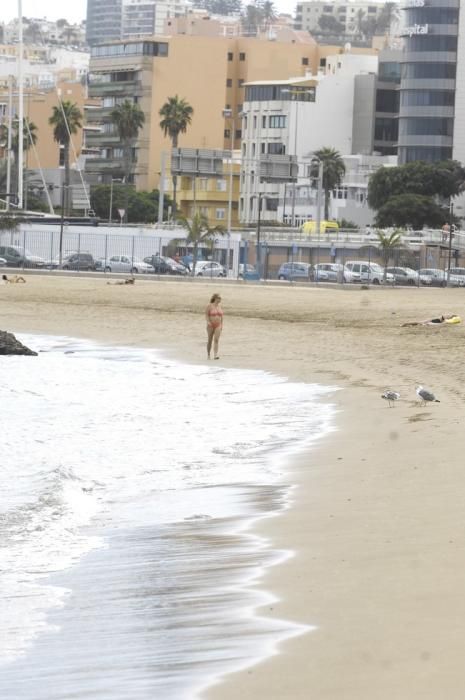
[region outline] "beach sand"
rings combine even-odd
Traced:
[[[220,346],[221,365],[267,370],[300,381],[328,384],[341,387],[331,398],[338,408],[337,432],[323,439],[312,451],[295,460],[290,480],[295,484],[292,507],[277,518],[263,520],[256,525],[277,549],[292,550],[296,556],[266,571],[259,585],[275,594],[279,601],[260,613],[315,626],[315,630],[281,644],[280,653],[241,672],[227,676],[204,695],[207,700],[267,699],[311,700],[463,700],[465,683],[463,652],[465,641],[465,484],[464,466],[465,324],[402,328],[401,323],[455,312],[465,318],[464,290],[301,287],[184,280],[138,280],[134,286],[110,286],[101,278],[28,275],[27,284],[0,286],[0,329],[18,333],[48,333],[165,349],[172,357],[191,362],[205,362],[204,308],[212,292],[221,291],[226,322]],[[442,402],[420,407],[415,393],[416,382],[432,389]],[[379,397],[386,388],[398,389],[402,397],[392,409]]]

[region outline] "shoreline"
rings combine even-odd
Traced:
[[[366,700],[461,699],[463,686],[462,651],[465,634],[460,625],[465,581],[463,515],[465,511],[461,419],[465,401],[462,353],[465,337],[464,326],[400,328],[400,323],[444,313],[458,313],[464,318],[465,299],[458,290],[398,289],[342,290],[218,285],[223,294],[226,323],[220,349],[224,366],[264,369],[298,381],[341,386],[331,401],[339,407],[338,430],[293,463],[289,479],[296,484],[290,509],[255,526],[258,533],[271,538],[273,549],[293,550],[295,556],[267,570],[259,586],[279,598],[271,611],[256,612],[318,628],[282,644],[278,654],[242,672],[227,675],[201,698],[223,700],[236,697],[273,699]],[[0,297],[0,328],[14,332],[44,332],[89,337],[117,343],[161,347],[186,362],[206,361],[202,312],[213,285],[193,285],[186,299],[186,286],[170,282],[141,282],[128,292],[124,287],[102,287],[103,281],[33,278],[24,287],[6,286]],[[414,383],[423,383],[438,394],[441,404],[419,408],[414,393]],[[400,390],[402,398],[391,410],[379,397],[387,387]]]

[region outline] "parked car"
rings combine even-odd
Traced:
[[[290,281],[295,280],[310,281],[312,272],[312,267],[310,263],[296,262],[286,262],[281,265],[278,271],[278,279]]]
[[[239,264],[238,275],[239,279],[254,280],[259,280],[259,275],[254,265],[248,264]]]
[[[344,271],[343,273],[345,282],[362,283],[371,283],[375,285],[384,284],[385,280],[384,269],[378,264],[365,261],[347,261],[344,267]],[[394,276],[390,273],[386,272],[386,284],[394,284],[395,280]]]
[[[226,269],[219,263],[215,261],[197,261],[195,268],[195,276],[214,277],[226,277]]]
[[[419,272],[407,267],[387,267],[387,271],[393,275],[395,280],[396,284],[401,284],[413,286],[418,284],[420,280]]]
[[[28,251],[19,246],[9,245],[10,246],[0,245],[0,257],[3,258],[8,266],[18,267],[39,268],[45,267],[46,263],[44,259],[38,256],[33,255]]]
[[[185,265],[179,263],[172,258],[158,255],[152,255],[144,258],[144,262],[152,266],[156,274],[184,275],[188,274],[188,270]]]
[[[444,270],[433,268],[420,268],[420,274],[431,279],[431,286],[446,287],[449,281],[450,286],[457,287],[465,287],[465,278],[455,275],[451,273],[448,281],[448,275]]]
[[[96,262],[91,254],[79,252],[80,253],[69,253],[63,256],[61,266],[58,259],[53,262],[56,263],[56,268],[67,270],[96,270]]]
[[[0,258],[0,267],[3,267],[7,265],[7,261],[3,258]]]
[[[153,266],[143,261],[132,259],[128,256],[122,255],[115,255],[105,260],[101,258],[96,262],[96,268],[102,270],[105,272],[116,272],[131,273],[135,274],[140,273],[153,273],[154,269]]]
[[[452,267],[454,268],[450,268],[450,273],[455,276],[457,277],[461,277],[465,279],[465,268],[463,267]]]
[[[343,272],[344,266],[339,263],[319,263],[314,266],[314,279],[317,281],[328,281],[333,282],[342,281]]]

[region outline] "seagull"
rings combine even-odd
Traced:
[[[400,395],[398,392],[390,390],[386,390],[380,397],[388,401],[389,408],[390,407],[396,403],[394,402],[400,399]]]
[[[420,385],[416,387],[416,393],[421,400],[423,407],[428,402],[440,402],[431,391],[425,389]]]

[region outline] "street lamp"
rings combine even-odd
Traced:
[[[262,278],[261,273],[261,243],[260,239],[261,235],[261,218],[262,200],[267,198],[265,193],[258,193],[257,195],[253,195],[252,198],[256,198],[258,201],[257,224],[256,225],[256,262],[257,272],[260,280]]]
[[[113,178],[112,176],[111,180],[110,193],[109,216],[108,223],[111,224],[112,222],[112,215],[113,195],[113,184],[114,182],[123,183],[125,182],[125,178]]]
[[[298,132],[299,102],[304,101],[313,101],[310,99],[305,99],[307,95],[315,97],[315,88],[311,87],[303,86],[299,89],[297,85],[290,88],[282,88],[280,92],[291,95],[291,101],[295,102],[294,140],[294,155],[298,157]],[[294,228],[295,224],[295,211],[296,189],[297,184],[295,181],[293,185],[292,196],[291,224]],[[299,99],[299,95],[304,98],[302,100]]]
[[[230,159],[229,182],[228,209],[228,214],[227,225],[228,235],[232,234],[231,233],[232,205],[233,176],[233,153],[234,147],[235,125],[235,121],[232,109],[224,109],[222,113],[225,120],[230,119],[231,120],[230,137],[231,137],[230,144]]]
[[[324,162],[317,156],[314,153],[311,158],[311,163],[316,163],[318,167],[317,178],[317,191],[316,214],[317,245],[317,264],[319,261],[319,246],[320,240],[321,218],[321,203],[322,197],[323,175]],[[310,176],[312,179],[312,170],[310,165]],[[318,274],[316,277],[316,281],[318,281]]]

